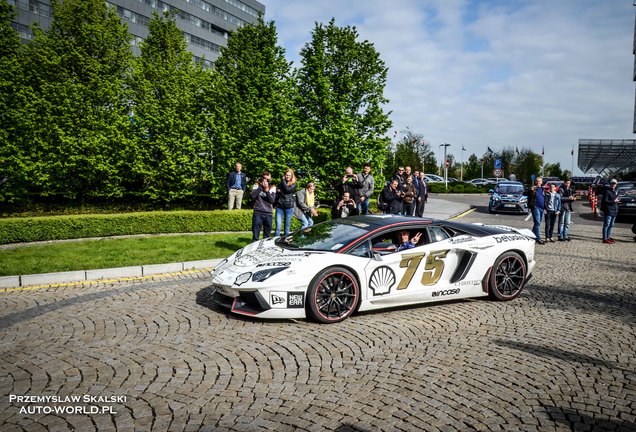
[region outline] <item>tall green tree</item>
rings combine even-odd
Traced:
[[[550,176],[554,177],[563,178],[564,174],[559,162],[555,162],[557,163],[546,163],[543,167],[543,175],[546,176]]]
[[[282,175],[285,167],[290,166],[297,170],[301,167],[302,152],[298,135],[298,116],[294,113],[293,100],[293,83],[290,78],[290,65],[285,58],[285,50],[278,45],[277,31],[274,22],[266,23],[261,19],[254,25],[242,27],[232,34],[215,63],[211,85],[206,90],[206,110],[209,114],[209,132],[213,141],[214,174],[213,193],[225,193],[225,182],[228,171],[232,170],[236,161],[241,161],[248,175],[255,179],[264,170],[271,171],[275,179]]]
[[[31,159],[33,173],[31,180],[34,192],[44,195],[59,194],[72,198],[98,197],[100,198],[122,196],[129,145],[127,133],[129,98],[125,91],[132,63],[129,33],[116,12],[100,0],[66,0],[52,3],[53,21],[47,32],[35,26],[33,39],[28,45],[24,55],[27,84],[34,94],[23,111],[30,124],[32,133],[22,138],[22,147]]]
[[[385,135],[392,123],[382,108],[387,101],[383,95],[388,70],[371,42],[358,40],[356,27],[337,27],[333,18],[328,25],[316,24],[310,41],[300,51],[302,67],[297,71],[298,104],[301,114],[301,120],[310,144],[306,148],[305,153],[318,172],[318,177],[330,181],[339,177],[346,165],[357,167],[368,161],[379,167],[385,160],[390,139]]]
[[[0,0],[0,202],[12,202],[20,199],[26,191],[27,182],[28,160],[20,143],[20,138],[22,134],[20,111],[26,101],[23,84],[23,77],[19,62],[20,40],[18,33],[9,24],[16,14],[13,6],[8,4],[6,0]]]
[[[530,184],[533,175],[540,175],[543,159],[542,155],[536,153],[526,148],[522,148],[516,158],[515,166],[516,170],[515,174],[518,181],[521,181],[527,184]]]
[[[385,166],[390,176],[395,172],[398,166],[410,166],[415,171],[426,170],[426,163],[432,158],[434,161],[434,153],[430,146],[430,142],[426,141],[423,135],[416,133],[409,129],[407,129],[404,134],[396,144],[389,149],[389,157]]]
[[[474,153],[469,156],[467,163],[464,166],[464,181],[470,180],[476,178],[481,178],[481,161]]]
[[[162,15],[155,15],[149,24],[149,35],[140,45],[141,55],[136,58],[132,83],[133,103],[133,113],[131,121],[136,141],[133,170],[135,183],[130,188],[146,199],[167,203],[196,193],[202,182],[209,176],[211,144],[205,133],[204,116],[201,103],[201,82],[206,79],[205,72],[200,66],[195,65],[192,54],[187,51],[187,42],[176,25],[174,16],[167,11]]]

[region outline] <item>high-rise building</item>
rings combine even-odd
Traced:
[[[208,67],[219,57],[221,46],[226,46],[229,33],[245,25],[255,23],[260,15],[265,15],[265,6],[254,0],[108,0],[106,4],[116,9],[118,13],[127,24],[130,32],[133,36],[133,52],[139,53],[137,46],[148,34],[148,24],[152,18],[154,12],[161,14],[164,11],[171,10],[175,12],[176,23],[183,33],[189,44],[189,49],[197,61],[203,61]],[[29,26],[36,21],[45,29],[51,25],[52,15],[51,0],[7,0],[14,5],[18,13],[13,25],[25,41],[33,37]]]

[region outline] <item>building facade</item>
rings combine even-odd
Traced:
[[[109,0],[105,3],[116,9],[118,13],[128,25],[129,32],[133,35],[133,51],[138,54],[138,45],[148,34],[148,24],[152,18],[154,12],[160,14],[164,11],[171,10],[175,12],[176,23],[183,33],[188,42],[189,50],[196,60],[210,67],[219,56],[221,47],[226,46],[229,33],[245,25],[256,23],[260,15],[265,16],[265,6],[254,0]],[[7,0],[15,6],[18,14],[12,24],[24,41],[32,38],[31,24],[37,22],[45,29],[50,26],[53,16],[51,0]]]

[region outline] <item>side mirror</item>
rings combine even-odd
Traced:
[[[488,193],[492,194],[493,192],[494,194],[494,190],[493,189],[489,189]]]
[[[374,256],[374,258],[376,254],[381,256],[395,252],[398,248],[391,242],[378,242],[373,245],[372,249]]]

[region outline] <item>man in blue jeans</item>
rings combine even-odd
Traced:
[[[601,205],[601,209],[604,214],[604,221],[602,234],[603,236],[603,244],[612,244],[616,242],[611,236],[611,231],[618,213],[618,208],[617,203],[619,200],[616,188],[617,184],[617,179],[611,179],[609,183],[609,187],[606,188],[603,194]]]
[[[535,180],[535,184],[528,193],[528,205],[532,212],[533,222],[533,226],[532,230],[535,235],[536,242],[539,244],[545,244],[545,241],[541,240],[540,229],[545,209],[545,202],[544,193],[542,185],[543,182],[542,177],[538,176]]]

